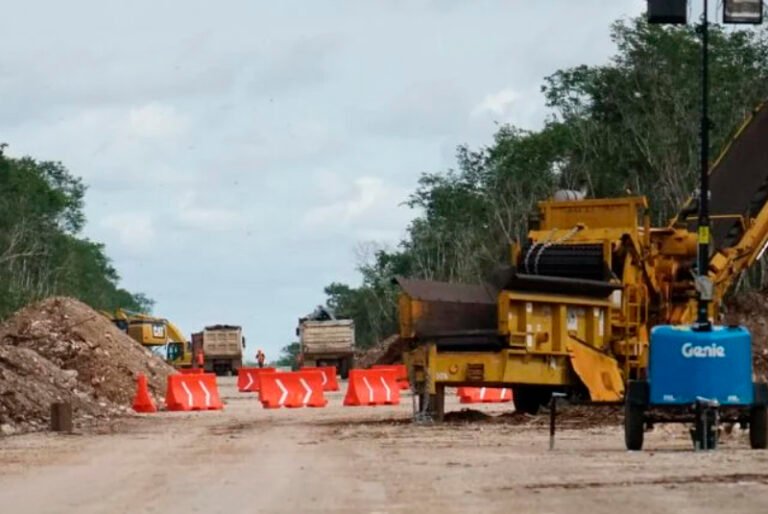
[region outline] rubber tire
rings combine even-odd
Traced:
[[[749,433],[750,445],[752,449],[764,449],[768,448],[768,407],[764,406],[756,406],[751,408],[750,413],[750,418]]]
[[[626,400],[625,405],[624,427],[625,443],[627,450],[636,451],[642,450],[644,439],[644,409],[640,406],[634,405]]]
[[[541,400],[542,396],[539,392],[534,389],[523,387],[513,389],[513,402],[515,407],[515,411],[525,413],[531,415],[537,415],[542,404]]]
[[[339,367],[338,371],[339,375],[343,380],[347,380],[349,375],[349,371],[351,367],[351,363],[349,358],[339,359]]]

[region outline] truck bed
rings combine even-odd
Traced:
[[[206,330],[201,333],[194,334],[193,336],[197,336],[195,339],[202,337],[203,346],[203,350],[206,357],[236,357],[242,355],[242,335],[240,330]]]
[[[307,321],[302,324],[300,333],[302,348],[305,353],[317,354],[352,353],[354,350],[354,323],[350,320],[334,320],[332,321]]]

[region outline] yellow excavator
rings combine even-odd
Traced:
[[[704,282],[698,278],[706,274],[711,282],[709,319],[719,318],[724,295],[751,265],[758,261],[768,245],[768,106],[760,105],[744,123],[711,168],[711,246],[708,270],[696,270],[697,241],[696,222],[697,199],[692,197],[668,226],[651,227],[646,197],[583,199],[576,195],[559,195],[539,203],[537,215],[531,220],[527,242],[512,245],[510,263],[488,284],[470,285],[397,278],[400,287],[399,312],[400,336],[406,343],[404,358],[424,410],[442,418],[445,386],[511,386],[515,391],[514,401],[519,411],[536,412],[557,391],[594,402],[620,402],[628,381],[646,378],[650,329],[657,324],[683,325],[696,321],[697,292]]]
[[[174,324],[166,319],[119,308],[112,312],[102,311],[103,315],[110,319],[117,327],[143,345],[152,348],[165,347],[165,361],[177,368],[186,368],[191,367],[194,361],[192,348],[180,329]]]

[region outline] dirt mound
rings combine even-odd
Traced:
[[[356,353],[355,360],[356,367],[363,368],[367,368],[376,364],[392,364],[402,362],[402,353],[405,349],[404,344],[405,342],[399,338],[399,335],[393,335],[364,350],[360,350]]]
[[[726,314],[725,319],[726,323],[743,325],[748,328],[752,336],[752,346],[754,371],[758,379],[768,379],[768,291],[761,292],[748,292],[735,295],[726,302]]]
[[[618,425],[622,422],[622,407],[597,405],[559,405],[557,413],[557,426],[561,428],[587,428]],[[547,427],[550,421],[549,410],[543,407],[537,416],[511,410],[505,413],[493,415],[469,408],[465,408],[458,411],[449,412],[445,414],[444,421],[452,423],[473,423],[477,422],[522,425],[533,427]]]
[[[97,398],[92,388],[77,381],[77,372],[62,369],[30,349],[0,344],[0,434],[4,435],[44,429],[49,425],[50,404],[60,401],[70,401],[79,419],[97,418],[128,412],[128,408],[118,406],[110,401]]]
[[[73,397],[75,414],[109,414],[117,409],[129,407],[135,392],[135,381],[138,373],[144,373],[148,378],[150,388],[157,400],[164,392],[167,376],[174,372],[173,368],[115,327],[110,321],[86,305],[74,299],[57,297],[28,306],[17,313],[0,326],[0,348],[4,349],[0,361],[0,378],[11,380],[17,385],[0,390],[8,389],[2,397],[15,396],[10,400],[0,400],[6,409],[5,418],[10,420],[39,419],[38,408],[44,408],[46,415],[51,399]]]
[[[458,411],[446,412],[443,419],[447,423],[460,423],[483,422],[493,421],[494,417],[492,415],[473,409],[464,408]]]
[[[559,404],[557,408],[557,426],[563,428],[570,428],[577,429],[620,425],[623,421],[623,406],[593,404],[589,405],[581,405]],[[535,426],[548,426],[550,418],[549,408],[542,407],[540,413],[534,416],[520,412],[507,413],[500,416],[507,422]]]

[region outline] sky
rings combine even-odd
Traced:
[[[605,63],[616,50],[608,37],[612,21],[641,14],[645,0],[475,0],[352,0],[258,1],[133,0],[129,1],[4,1],[0,23],[0,141],[9,144],[5,154],[59,161],[87,183],[85,236],[104,243],[128,290],[144,293],[156,301],[154,313],[171,320],[188,334],[214,322],[243,325],[249,360],[259,347],[275,359],[281,347],[293,341],[297,319],[324,301],[323,286],[335,281],[358,285],[360,278],[355,269],[371,244],[394,248],[416,213],[402,205],[422,174],[452,167],[457,145],[489,145],[499,124],[511,123],[526,129],[540,129],[548,113],[539,89],[545,76],[568,66]]]

